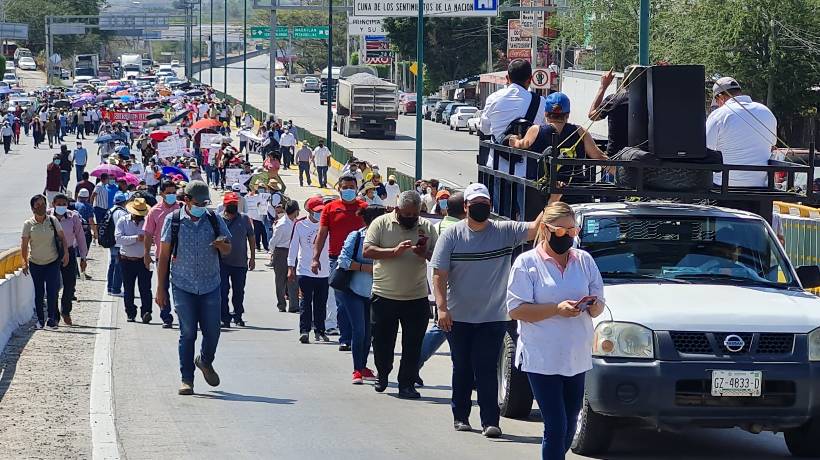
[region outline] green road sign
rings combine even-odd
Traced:
[[[250,39],[270,39],[270,26],[254,26],[250,28]],[[288,26],[278,26],[276,32],[276,39],[288,39]]]
[[[293,38],[297,40],[314,39],[327,39],[329,35],[329,30],[328,26],[301,26],[293,28]]]

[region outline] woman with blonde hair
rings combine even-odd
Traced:
[[[515,362],[516,366],[527,374],[535,398],[542,412],[544,423],[544,437],[542,443],[542,460],[564,459],[574,437],[578,415],[583,403],[585,372],[592,368],[591,351],[593,336],[592,318],[601,314],[604,308],[603,283],[600,273],[591,255],[585,251],[572,247],[579,232],[573,209],[563,201],[547,205],[542,215],[535,247],[519,256],[514,262],[508,282],[507,307],[510,317],[519,322],[519,334]]]

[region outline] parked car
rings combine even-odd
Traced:
[[[410,113],[415,114],[417,109],[416,104],[417,99],[416,94],[410,93],[403,93],[399,99],[399,105],[398,110],[399,114],[408,114]]]
[[[175,59],[173,60],[171,60],[170,63],[172,67],[180,67],[180,61]]]
[[[474,116],[478,111],[477,107],[467,106],[461,106],[454,109],[449,119],[449,129],[458,131],[459,129],[468,127],[468,120]]]
[[[321,89],[321,83],[319,79],[315,77],[305,77],[302,82],[301,92],[319,92]]]
[[[421,106],[422,114],[425,119],[430,120],[433,114],[434,108],[437,102],[441,101],[441,98],[436,96],[428,96],[423,98]]]
[[[450,116],[452,115],[456,108],[465,106],[467,105],[462,103],[456,102],[452,102],[447,104],[442,112],[441,118],[440,119],[440,123],[445,124],[449,124]]]
[[[281,87],[288,88],[290,87],[290,83],[286,76],[275,76],[275,80],[274,80],[276,88],[277,87]]]
[[[17,86],[19,83],[18,79],[15,73],[11,72],[8,72],[4,73],[2,81],[6,83],[10,86]]]
[[[467,122],[467,126],[469,134],[473,134],[474,132],[480,136],[482,134],[481,130],[481,126],[480,119],[483,112],[482,110],[477,110]]]
[[[436,102],[432,112],[431,120],[438,123],[442,121],[442,114],[447,105],[452,104],[454,101],[445,100],[441,100]]]
[[[17,63],[18,67],[22,70],[36,70],[36,64],[33,58],[29,56],[24,56],[19,59]]]

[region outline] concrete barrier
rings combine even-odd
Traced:
[[[23,274],[21,269],[0,279],[0,350],[3,350],[11,335],[18,327],[28,322],[33,317],[34,295],[34,285],[30,276]]]

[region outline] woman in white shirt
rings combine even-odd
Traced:
[[[604,306],[602,277],[590,253],[572,247],[579,230],[571,207],[560,201],[545,208],[535,247],[519,256],[513,264],[508,285],[507,307],[511,318],[518,321],[519,334],[516,357],[516,366],[527,374],[535,398],[542,412],[545,427],[542,445],[542,460],[564,459],[574,437],[578,416],[583,404],[585,372],[592,368],[591,350],[593,339],[592,319],[602,313]]]

